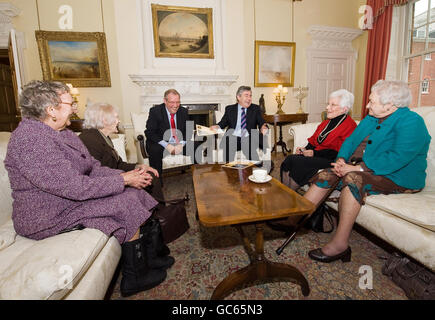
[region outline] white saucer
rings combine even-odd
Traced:
[[[259,181],[255,179],[254,175],[251,175],[247,178],[251,181],[255,183],[266,183],[272,180],[272,177],[269,175],[267,175],[266,179],[262,181]]]

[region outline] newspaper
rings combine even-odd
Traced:
[[[196,127],[197,136],[207,136],[224,133],[225,132],[221,129],[214,130],[208,127],[200,125],[197,124]]]

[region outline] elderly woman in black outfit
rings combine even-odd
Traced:
[[[304,147],[296,147],[296,153],[287,157],[281,165],[281,178],[284,184],[296,191],[300,186],[307,184],[312,177],[321,169],[330,168],[332,163],[335,159],[342,144],[347,137],[351,135],[356,126],[355,121],[347,114],[354,104],[354,95],[345,89],[341,89],[331,93],[329,97],[329,102],[326,108],[327,119],[320,123],[313,135],[308,140],[308,144]],[[298,216],[281,221],[271,222],[267,224],[275,230],[290,232],[293,227]]]
[[[147,178],[147,185],[145,189],[149,194],[158,200],[163,201],[163,194],[160,180],[154,178],[159,176],[158,171],[148,165],[142,164],[128,163],[123,161],[114,148],[114,146],[109,136],[118,132],[118,127],[119,121],[117,109],[112,105],[105,103],[95,103],[87,107],[85,113],[85,119],[82,132],[79,137],[88,150],[90,154],[104,166],[114,169],[118,169],[127,172],[134,170],[138,170],[144,174]],[[147,238],[146,247],[147,258],[152,267],[169,267],[176,261],[169,255],[170,251],[161,238],[153,236],[155,231],[157,221],[153,219],[149,219],[147,223],[140,228],[140,236]]]

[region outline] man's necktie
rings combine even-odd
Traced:
[[[247,129],[245,128],[247,127],[246,124],[246,108],[243,108],[242,106],[241,123],[241,137],[244,137],[246,133]]]
[[[171,125],[171,132],[172,136],[177,144],[179,143],[179,140],[176,134],[176,129],[174,115],[175,117],[175,114],[171,114],[171,121],[170,119]]]

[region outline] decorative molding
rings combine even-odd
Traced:
[[[147,75],[133,74],[128,76],[133,82],[142,88],[142,92],[140,98],[141,111],[148,111],[153,105],[162,103],[164,92],[170,88],[175,88],[180,93],[182,104],[209,103],[215,103],[219,105],[219,110],[222,111],[225,105],[235,102],[235,92],[230,91],[231,86],[237,81],[238,76],[218,75]]]
[[[353,50],[352,45],[352,41],[364,32],[359,29],[344,28],[324,26],[317,25],[313,25],[308,29],[308,33],[311,35],[313,42],[311,48],[320,49],[330,49]]]

